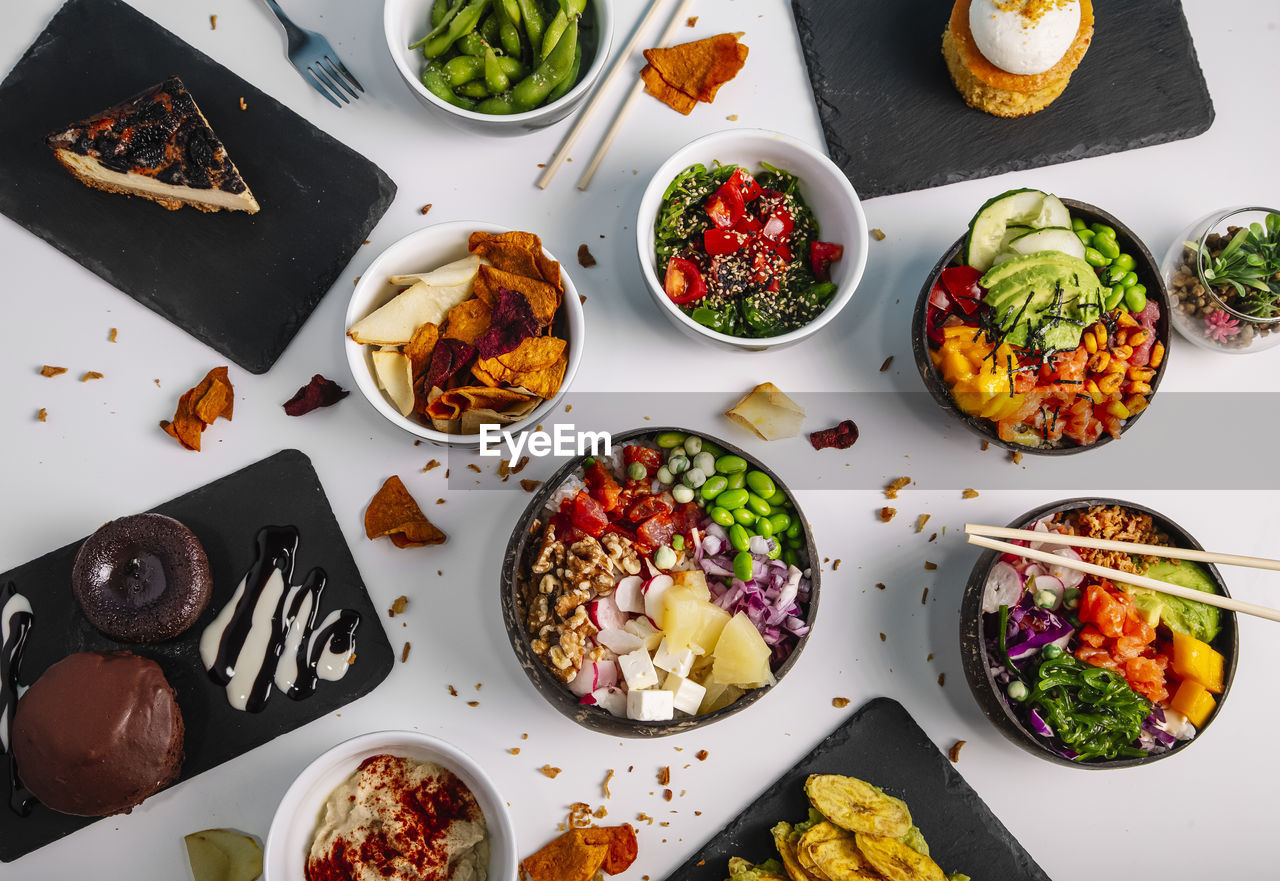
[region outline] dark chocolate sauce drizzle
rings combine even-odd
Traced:
[[[27,817],[36,801],[22,785],[12,751],[14,717],[18,700],[19,679],[23,650],[34,620],[33,614],[24,610],[18,610],[11,615],[8,622],[8,637],[0,647],[0,710],[4,710],[7,727],[6,740],[10,747],[7,751],[10,776],[9,807],[18,815]],[[18,594],[15,584],[11,581],[0,588],[0,612],[5,607],[11,598]]]
[[[276,668],[287,638],[290,623],[300,612],[304,599],[309,595],[312,600],[296,659],[298,670],[294,685],[287,693],[290,698],[301,700],[315,693],[319,677],[316,667],[327,645],[336,653],[350,649],[361,617],[356,611],[345,610],[312,641],[311,636],[318,618],[321,596],[327,582],[327,574],[317,566],[308,572],[301,588],[290,597],[299,533],[294,526],[266,526],[256,536],[257,555],[245,578],[245,588],[220,640],[215,660],[208,672],[214,681],[224,686],[232,680],[235,664],[250,633],[255,609],[272,574],[279,570],[286,587],[272,613],[272,631],[263,662],[255,678],[245,709],[250,712],[262,712],[272,691]]]

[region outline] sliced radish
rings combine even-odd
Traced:
[[[579,703],[590,706],[599,706],[615,716],[625,716],[627,701],[625,692],[621,688],[615,687],[600,688],[582,697]]]
[[[618,608],[623,612],[640,614],[645,612],[643,592],[643,586],[644,580],[638,575],[631,575],[623,578],[617,584],[613,597]]]
[[[659,574],[645,582],[643,586],[644,604],[644,613],[655,623],[663,618],[663,596],[668,589],[673,586],[674,582],[670,575]]]
[[[643,638],[627,630],[619,629],[602,630],[594,636],[598,643],[619,655],[625,655],[644,647],[645,642]]]
[[[595,662],[596,685],[597,689],[616,686],[619,680],[619,674],[617,662],[612,661]]]
[[[1066,588],[1075,588],[1084,580],[1084,573],[1064,567],[1051,565],[1048,569],[1049,574],[1061,580]],[[1051,553],[1071,560],[1080,561],[1082,557],[1071,547],[1059,547]]]
[[[569,690],[577,696],[582,697],[598,689],[616,685],[618,680],[618,672],[616,663],[609,661],[604,662],[587,662],[568,686]]]
[[[613,594],[609,594],[588,602],[588,617],[598,630],[603,630],[619,629],[625,625],[628,616],[619,607]]]
[[[1021,595],[1023,587],[1022,577],[1013,566],[1002,561],[993,566],[986,582],[982,606],[984,612],[992,613],[998,612],[1001,605],[1015,606]]]
[[[1028,579],[1042,575],[1048,574],[1048,569],[1039,563],[1032,563],[1025,568],[1022,572],[1024,579]]]
[[[1064,581],[1052,575],[1045,574],[1036,576],[1033,580],[1029,580],[1029,585],[1036,591],[1050,591],[1056,598],[1054,604],[1048,608],[1055,610],[1061,606],[1065,589]]]

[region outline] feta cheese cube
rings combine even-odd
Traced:
[[[681,677],[686,677],[691,670],[695,657],[693,651],[688,648],[673,652],[668,641],[665,637],[660,644],[652,659],[654,666]]]
[[[652,688],[658,685],[659,679],[651,658],[647,650],[641,648],[621,656],[617,661],[629,689],[634,691]]]
[[[627,697],[627,717],[633,720],[642,721],[652,721],[669,720],[674,717],[674,695],[671,691],[653,689],[629,691]]]
[[[670,673],[666,677],[661,689],[673,694],[673,704],[674,708],[690,715],[696,714],[706,693],[705,687],[676,673]]]

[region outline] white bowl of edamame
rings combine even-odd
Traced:
[[[610,0],[573,0],[569,7],[582,13],[564,20],[556,0],[384,0],[384,30],[388,49],[399,74],[419,102],[435,117],[470,133],[492,136],[516,136],[530,133],[562,120],[583,102],[603,70],[612,42],[613,19]],[[554,52],[559,34],[567,37],[561,53]],[[492,47],[496,66],[486,67],[486,55]],[[562,75],[560,83],[547,83],[547,74]],[[509,12],[523,16],[521,21],[512,21]],[[545,54],[535,43],[546,43]]]
[[[841,170],[818,148],[781,133],[764,130],[730,130],[707,135],[678,150],[655,172],[642,197],[636,227],[637,252],[647,289],[662,313],[687,336],[735,350],[761,351],[796,344],[827,326],[852,298],[866,265],[869,229],[858,196]],[[750,177],[731,171],[736,165]]]

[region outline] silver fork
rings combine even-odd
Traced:
[[[338,99],[349,105],[350,99],[358,99],[359,95],[352,87],[364,93],[364,88],[339,59],[328,40],[318,33],[298,27],[288,18],[275,0],[264,0],[284,27],[288,44],[287,54],[290,61],[310,84],[336,106],[341,107]]]

